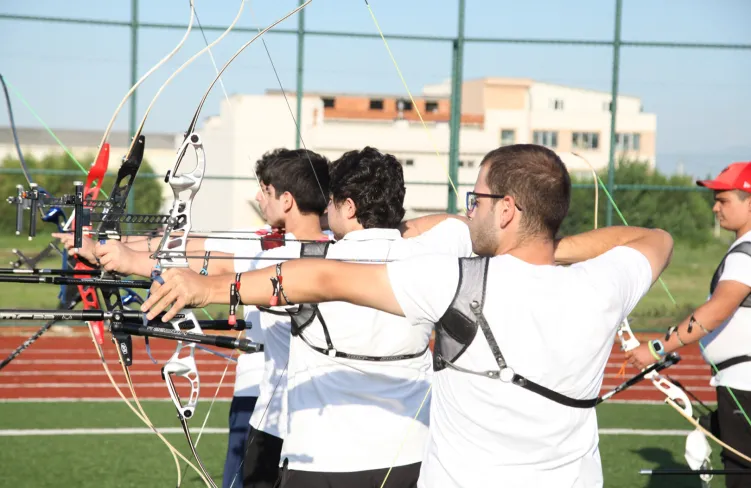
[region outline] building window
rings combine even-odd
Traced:
[[[429,113],[434,112],[438,112],[438,102],[432,101],[426,101],[425,106],[425,111]]]
[[[545,146],[553,149],[557,148],[557,141],[558,131],[533,131],[533,143],[539,145]]]
[[[324,108],[334,108],[335,106],[335,99],[333,98],[322,98],[323,102]]]
[[[404,166],[414,166],[414,159],[398,159],[399,163],[403,165]]]
[[[460,168],[461,167],[474,168],[475,164],[475,161],[473,160],[459,160],[458,164]]]
[[[371,99],[370,102],[369,108],[372,110],[383,110],[383,100],[381,99]]]
[[[620,151],[640,151],[640,133],[616,133],[616,149]]]
[[[515,144],[515,130],[509,129],[501,129],[500,144],[502,146],[506,146]]]
[[[564,101],[561,99],[553,99],[551,105],[553,109],[557,111],[562,110],[563,110],[564,106]]]
[[[397,109],[400,111],[411,111],[413,107],[411,101],[402,99],[397,101]]]
[[[612,101],[608,101],[603,103],[603,110],[608,112],[612,112]]]
[[[572,144],[573,148],[578,149],[597,149],[599,146],[599,134],[590,132],[574,132],[572,136]]]

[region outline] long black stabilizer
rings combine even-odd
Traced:
[[[125,287],[129,288],[146,289],[150,289],[153,283],[151,280],[113,280],[93,278],[75,278],[55,276],[29,276],[7,275],[0,275],[0,282],[19,283],[34,283],[58,285],[82,285],[103,288],[121,288]]]
[[[148,337],[154,337],[172,340],[178,340],[210,346],[232,349],[237,349],[243,352],[250,353],[262,351],[261,345],[253,342],[247,339],[236,339],[232,337],[216,335],[211,335],[195,334],[178,330],[171,328],[159,327],[148,325],[140,325],[118,322],[112,322],[110,326],[111,331],[116,332],[122,332],[126,334]]]
[[[677,353],[674,352],[669,354],[661,361],[651,365],[638,374],[619,385],[614,389],[599,398],[597,404],[601,403],[607,400],[614,395],[640,382],[645,379],[645,376],[655,371],[659,372],[664,369],[678,363],[681,359]]]

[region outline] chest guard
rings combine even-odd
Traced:
[[[297,336],[301,333],[303,329],[310,325],[315,318],[320,316],[317,305],[311,304],[299,304],[295,310],[288,309],[288,313],[291,319],[292,329],[292,335]],[[325,258],[327,253],[330,242],[305,242],[301,243],[301,249],[300,258]]]
[[[710,287],[710,293],[713,293],[717,286],[724,270],[725,262],[728,256],[733,253],[739,252],[751,257],[751,242],[742,242],[728,251],[728,252],[723,258],[713,276]],[[739,306],[742,308],[751,308],[751,294],[749,294]]]
[[[517,385],[558,403],[575,408],[592,408],[601,402],[600,398],[586,399],[575,399],[553,391],[518,374],[507,364],[498,344],[483,314],[486,296],[486,287],[489,259],[485,257],[459,258],[460,269],[459,282],[455,296],[450,306],[436,324],[436,333],[434,353],[434,371],[438,372],[448,367],[461,372],[477,375]],[[499,369],[490,371],[473,371],[456,365],[455,363],[475,339],[478,329],[483,333]]]
[[[751,242],[743,242],[730,249],[723,259],[715,272],[710,285],[710,293],[713,293],[717,286],[724,270],[725,262],[728,256],[733,253],[738,252],[745,254],[751,257]],[[742,355],[729,358],[720,362],[715,365],[715,374],[738,364],[751,362],[751,355]],[[751,294],[749,294],[739,306],[739,308],[751,308]]]

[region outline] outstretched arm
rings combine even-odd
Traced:
[[[94,252],[104,270],[129,275],[150,276],[157,263],[156,259],[151,257],[154,252],[146,251],[135,251],[120,242],[112,240],[96,244]],[[205,259],[188,259],[189,268],[199,273],[206,265],[206,271],[210,274],[230,273],[234,270],[233,255],[219,252],[212,252],[210,257],[222,259],[216,259],[205,261]],[[202,257],[200,253],[187,253],[192,256]]]
[[[616,247],[623,246],[632,248],[644,255],[651,264],[653,282],[657,280],[669,263],[672,256],[673,240],[669,233],[660,229],[650,229],[637,227],[619,226],[614,226],[590,231],[556,240],[554,257],[557,264],[572,264],[592,259]]]
[[[670,329],[671,333],[667,339],[662,341],[666,354],[674,351],[684,346],[698,341],[721,325],[734,314],[744,300],[751,292],[751,287],[738,281],[726,280],[728,281],[720,281],[709,300],[697,308],[690,316],[685,319],[674,329]],[[659,360],[660,356],[650,350],[649,345],[645,343],[630,351],[626,352],[627,359],[636,367],[643,368]]]
[[[396,315],[404,315],[391,287],[386,265],[360,264],[345,263],[322,259],[300,259],[284,262],[281,267],[282,286],[277,305],[342,301],[372,308]],[[230,304],[230,287],[237,277],[233,274],[210,276],[201,276],[192,271],[181,269],[168,269],[161,274],[165,285],[155,283],[151,289],[151,296],[141,307],[151,319],[172,305],[162,320],[168,321],[184,307],[202,307],[210,303]],[[272,279],[277,279],[276,266],[242,273],[240,290],[241,304],[261,306],[269,306],[274,289]]]

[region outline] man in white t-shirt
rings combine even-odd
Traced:
[[[635,365],[642,368],[687,344],[700,341],[705,359],[713,366],[712,385],[717,387],[717,409],[708,417],[702,419],[702,423],[719,438],[744,454],[751,455],[751,162],[730,164],[714,180],[698,181],[698,185],[714,190],[715,203],[713,209],[722,228],[734,232],[736,238],[718,267],[711,281],[709,299],[678,325],[670,328],[664,340],[656,339],[626,354]],[[744,475],[732,474],[726,476],[726,486],[730,488],[751,487],[751,464],[724,448],[722,454],[725,469],[748,469],[750,474]]]
[[[321,231],[321,221],[327,205],[328,179],[328,159],[311,151],[279,149],[264,154],[256,163],[255,170],[260,187],[256,197],[263,218],[268,224],[267,228],[222,233],[212,238],[189,238],[188,252],[205,252],[205,258],[189,260],[190,269],[205,275],[240,272],[247,270],[252,258],[262,251],[283,246],[288,239],[328,239]],[[244,486],[258,488],[271,487],[276,480],[283,434],[276,426],[276,418],[273,414],[265,421],[271,387],[268,382],[275,378],[268,354],[279,350],[272,337],[266,337],[258,309],[246,304],[244,312],[248,339],[264,345],[265,352],[239,355],[236,371],[235,388],[229,416],[229,438],[223,478],[223,488]],[[102,244],[97,244],[94,251],[105,269],[131,274],[149,275],[155,264],[151,257],[151,249],[144,249],[151,243],[139,241],[131,246],[112,241]],[[275,229],[283,229],[286,233],[280,233]],[[282,350],[285,360],[287,352]]]
[[[673,241],[665,231],[626,227],[611,227],[557,240],[553,239],[568,210],[571,186],[568,172],[557,154],[541,146],[521,144],[498,148],[484,157],[474,190],[467,195],[470,240],[477,258],[461,259],[437,255],[372,265],[305,259],[285,263],[280,267],[243,274],[241,296],[244,303],[264,303],[272,291],[281,296],[280,303],[314,303],[344,301],[407,317],[414,327],[437,324],[430,426],[418,487],[478,487],[492,483],[510,487],[548,486],[563,487],[603,487],[596,418],[594,408],[616,329],[667,266]],[[144,307],[151,317],[168,307],[177,296],[191,304],[221,303],[233,276],[202,277],[180,270],[170,271],[163,286],[155,284]],[[268,282],[278,274],[284,278],[281,291]]]

